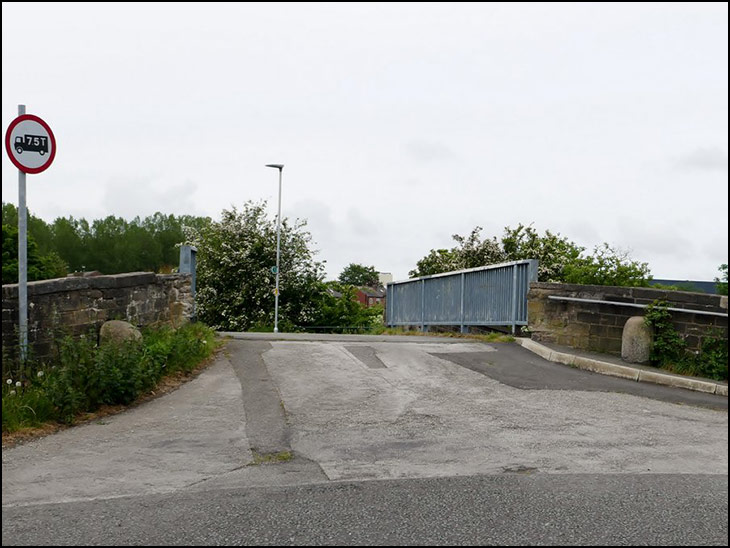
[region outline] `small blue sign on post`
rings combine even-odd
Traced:
[[[180,256],[179,273],[184,273],[191,274],[191,291],[193,299],[193,315],[192,319],[195,320],[196,314],[195,306],[196,286],[196,256],[197,250],[195,247],[188,245],[182,245],[180,248]]]
[[[272,274],[276,274],[278,270],[279,269],[275,266],[272,266],[270,270],[271,270]]]

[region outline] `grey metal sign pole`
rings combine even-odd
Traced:
[[[23,363],[27,359],[28,337],[27,281],[27,221],[26,198],[26,173],[18,169],[19,195],[18,220],[18,293],[20,358]],[[24,115],[26,111],[25,105],[18,105],[18,116]]]
[[[13,120],[8,127],[5,136],[6,149],[11,161],[19,170],[18,239],[18,317],[20,356],[22,361],[27,360],[28,346],[28,305],[27,282],[28,271],[27,242],[26,174],[37,174],[46,170],[52,163],[56,153],[56,141],[50,126],[38,116],[26,114],[26,105],[18,105],[18,117]]]

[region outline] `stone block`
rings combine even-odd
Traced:
[[[88,278],[91,287],[100,289],[111,288],[120,288],[135,287],[154,283],[156,278],[155,273],[143,272],[134,272],[105,276],[100,276],[92,278]]]
[[[597,336],[594,335],[589,338],[587,349],[592,351],[616,355],[620,355],[621,349],[621,339],[610,338]]]
[[[67,317],[68,321],[71,325],[84,325],[89,323],[96,319],[96,315],[94,311],[87,308],[88,309],[76,310],[72,311]]]
[[[590,328],[589,334],[595,336],[602,338],[606,338],[621,339],[623,331],[623,327],[604,325],[591,325]]]
[[[584,323],[576,323],[567,323],[564,329],[564,333],[571,336],[586,337],[590,334],[591,330],[591,325]]]
[[[635,316],[628,319],[622,330],[621,349],[621,355],[622,359],[630,363],[647,364],[649,360],[653,343],[653,330],[645,322],[643,316]]]
[[[579,322],[592,324],[593,323],[600,323],[601,316],[597,314],[593,313],[583,312],[578,312],[576,318]]]
[[[55,294],[65,292],[74,292],[87,289],[90,286],[88,280],[83,278],[61,278],[57,279],[38,281],[28,283],[28,297],[39,295]]]
[[[141,332],[135,327],[128,322],[116,320],[104,322],[99,332],[100,344],[103,344],[109,342],[123,342],[129,340],[133,340],[138,341],[142,339]]]

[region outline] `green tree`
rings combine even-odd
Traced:
[[[32,214],[30,210],[27,210],[27,222],[28,234],[32,236],[38,247],[38,251],[41,255],[45,255],[53,251],[52,236],[53,238],[52,228],[46,222]],[[18,211],[14,204],[2,202],[2,223],[12,226],[18,227]]]
[[[426,276],[457,270],[460,268],[457,255],[453,250],[443,249],[432,249],[427,256],[418,261],[415,269],[408,272],[410,278],[416,277]]]
[[[718,294],[723,295],[728,295],[728,264],[722,264],[718,269],[722,274],[721,278],[715,278],[716,288]]]
[[[501,241],[505,260],[512,261],[528,259],[538,259],[538,281],[555,282],[564,281],[565,277],[564,273],[566,266],[574,263],[585,249],[558,234],[554,234],[547,229],[542,237],[532,226],[526,226],[520,223],[515,229],[506,226]]]
[[[450,250],[442,249],[436,250],[432,249],[427,256],[417,262],[417,268],[409,272],[410,277],[426,276],[456,270],[479,267],[504,261],[504,254],[496,238],[481,240],[480,235],[483,227],[476,226],[468,236],[452,235],[452,239],[459,244]]]
[[[409,272],[410,277],[429,275],[468,268],[480,267],[507,261],[538,259],[538,280],[544,282],[562,282],[604,285],[646,286],[651,278],[647,264],[631,260],[628,254],[605,244],[595,247],[593,255],[584,255],[584,249],[560,234],[547,231],[541,236],[533,227],[520,224],[515,228],[506,227],[500,241],[495,237],[482,240],[480,235],[482,228],[477,226],[467,237],[456,235],[452,238],[459,244],[451,249],[433,250],[417,263],[417,268]]]
[[[563,281],[570,283],[594,285],[604,285],[638,287],[648,287],[651,276],[648,264],[632,260],[628,252],[620,250],[605,243],[593,249],[595,254],[578,258],[565,266]]]
[[[483,227],[477,226],[472,231],[468,237],[457,235],[451,236],[459,245],[454,248],[460,268],[474,268],[491,264],[496,264],[505,261],[506,257],[499,243],[495,237],[490,239],[486,238],[483,241],[480,236]]]
[[[379,277],[378,273],[373,266],[366,266],[359,264],[352,263],[345,267],[339,276],[338,281],[342,284],[356,286],[362,286],[375,287],[379,286]]]
[[[27,281],[33,281],[66,276],[66,265],[56,253],[50,252],[44,255],[40,254],[34,238],[29,233],[27,241]],[[14,226],[2,224],[2,283],[18,283],[18,230]]]
[[[44,257],[54,251],[68,266],[71,271],[98,270],[106,274],[135,271],[169,271],[179,263],[179,245],[185,241],[184,226],[201,227],[211,222],[207,217],[165,215],[158,212],[144,219],[137,217],[130,221],[114,216],[94,220],[90,223],[84,219],[64,218],[60,217],[50,224],[28,213],[28,233],[35,240],[39,254]],[[17,226],[17,209],[14,205],[2,203],[3,224]]]
[[[88,251],[86,244],[89,238],[89,227],[85,220],[80,221],[76,220],[73,217],[63,218],[58,217],[52,224],[53,240],[53,246],[57,253],[67,261],[70,271],[80,271],[85,269],[85,265],[89,262]]]
[[[159,248],[159,255],[155,262],[155,271],[164,270],[168,271],[177,266],[179,261],[179,245],[185,240],[184,227],[202,227],[210,222],[210,218],[204,217],[166,215],[157,212],[143,220],[140,224],[153,238]]]
[[[267,217],[265,210],[266,203],[247,202],[241,211],[235,209],[223,211],[221,221],[187,229],[187,243],[197,246],[197,304],[199,317],[209,325],[217,329],[240,331],[257,327],[274,326],[274,275],[271,268],[276,265],[276,223]],[[317,303],[324,289],[322,264],[314,260],[314,253],[311,249],[311,236],[305,229],[306,223],[298,220],[292,223],[287,219],[281,219],[281,238],[279,318],[282,329],[290,329],[298,325],[311,325],[317,317]]]
[[[335,330],[346,328],[369,326],[372,322],[372,316],[382,313],[382,309],[375,311],[366,308],[357,300],[354,286],[349,284],[340,284],[336,282],[328,282],[317,295],[315,308],[316,312],[310,324],[304,327],[326,327]],[[338,297],[326,289],[330,289],[340,294]]]

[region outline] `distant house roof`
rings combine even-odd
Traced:
[[[326,291],[329,295],[334,297],[336,298],[340,298],[342,297],[342,293],[335,290],[331,288],[327,288]]]
[[[377,297],[382,298],[386,296],[386,292],[381,289],[376,289],[366,286],[358,287],[358,289],[368,297]]]

